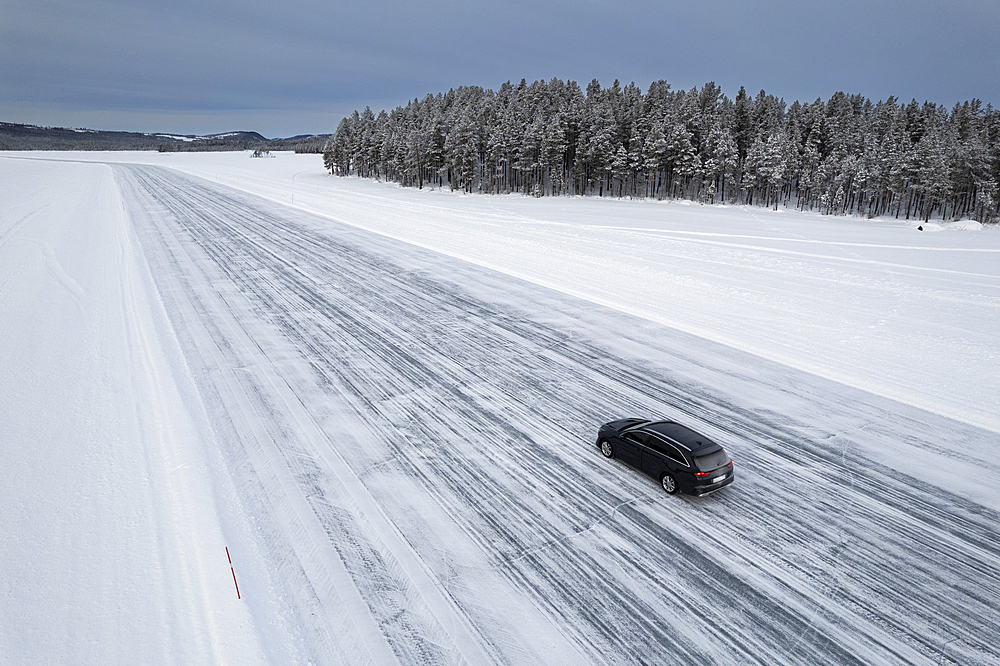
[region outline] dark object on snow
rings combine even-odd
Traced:
[[[668,494],[674,494],[679,490],[684,493],[699,496],[713,492],[732,483],[735,477],[732,460],[721,446],[697,432],[671,421],[651,421],[633,418],[613,421],[601,426],[596,442],[605,458],[616,458],[658,480]]]
[[[923,229],[922,225],[920,225],[917,227],[918,231],[923,231]]]

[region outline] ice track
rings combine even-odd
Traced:
[[[903,441],[916,448],[996,437],[990,433],[834,384],[462,262],[165,169],[116,164],[116,178],[247,514],[251,517],[272,590],[245,588],[258,625],[273,623],[253,596],[273,595],[298,637],[299,658],[316,663],[874,664],[1000,663],[1000,540],[997,514],[947,490],[927,486],[862,456],[860,441]],[[737,483],[713,496],[697,499],[665,496],[654,481],[600,456],[592,442],[598,424],[626,414],[683,419],[724,443],[736,461]],[[750,407],[739,395],[754,395],[756,404],[795,405],[782,412]],[[983,475],[997,479],[1000,464],[983,464]]]

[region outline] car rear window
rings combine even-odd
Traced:
[[[703,455],[696,456],[694,459],[695,463],[699,470],[706,471],[713,470],[728,463],[730,458],[724,449],[720,449]]]

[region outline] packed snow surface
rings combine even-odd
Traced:
[[[997,446],[1000,441],[1000,232],[971,221],[928,224],[674,202],[471,195],[329,176],[315,154],[254,161],[245,153],[0,153],[0,503],[0,596],[0,662],[21,663],[785,663],[994,663],[1000,659],[1000,550]],[[666,497],[655,482],[599,454],[593,442],[598,424],[629,415],[681,420],[723,444],[735,460],[737,483],[706,498]]]

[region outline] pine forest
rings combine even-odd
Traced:
[[[793,207],[828,214],[996,222],[1000,176],[1000,112],[974,99],[949,108],[929,102],[902,103],[892,97],[875,103],[862,96],[837,92],[825,101],[790,104],[763,91],[752,97],[743,89],[731,100],[713,83],[689,90],[674,90],[664,81],[653,82],[645,93],[634,84],[603,88],[595,79],[583,91],[575,81],[505,82],[497,91],[471,86],[431,95],[377,115],[368,108],[343,119],[324,149],[324,161],[331,173],[387,180],[414,187],[436,186],[481,193],[521,193],[536,196],[584,195],[641,198],[682,198],[700,202]]]

